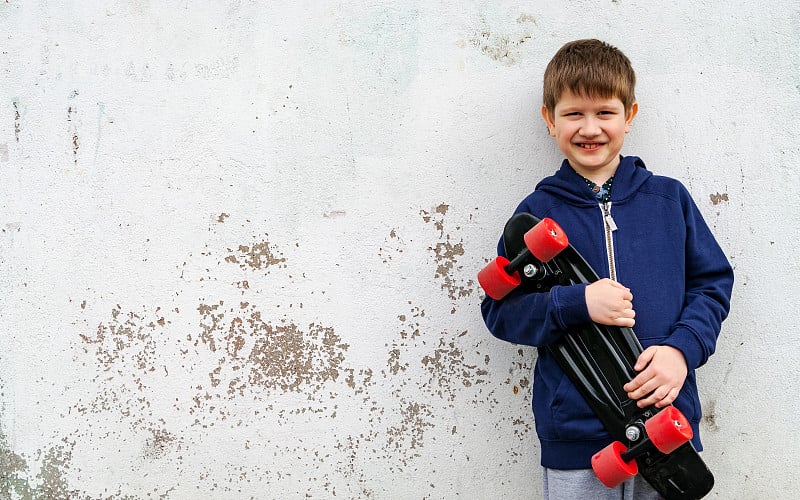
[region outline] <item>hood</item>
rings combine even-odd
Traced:
[[[597,200],[587,188],[584,179],[569,165],[569,161],[565,159],[556,174],[545,178],[536,186],[536,190],[547,192],[571,204],[578,206],[597,206]],[[633,156],[622,157],[615,175],[611,193],[611,200],[613,204],[621,204],[635,194],[638,190],[653,174],[647,170],[645,164],[639,157]]]

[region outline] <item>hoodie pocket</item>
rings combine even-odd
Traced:
[[[557,429],[558,439],[567,440],[597,439],[606,436],[607,432],[601,422],[570,379],[564,374],[556,392],[556,396],[553,402],[552,413],[554,421],[558,424]]]
[[[563,371],[559,370],[560,378],[553,377],[552,385],[544,383],[534,384],[533,406],[537,431],[540,437],[547,440],[569,441],[592,440],[606,437],[607,433],[602,424],[571,381]]]

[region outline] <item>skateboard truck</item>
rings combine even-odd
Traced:
[[[558,224],[552,219],[544,218],[524,234],[525,249],[509,261],[506,257],[499,256],[478,273],[478,281],[488,296],[499,301],[521,283],[520,270],[528,278],[537,280],[545,278],[548,274],[547,268],[542,264],[551,260],[569,245],[567,236]]]
[[[599,480],[608,487],[612,488],[638,473],[637,458],[651,453],[656,450],[666,455],[671,453],[693,437],[693,432],[687,419],[676,407],[669,406],[644,422],[645,437],[642,439],[641,421],[627,427],[625,431],[626,437],[635,444],[627,448],[623,443],[616,441],[592,456],[592,467]]]
[[[527,277],[533,279],[543,279],[546,275],[546,269],[542,266],[531,263],[524,266],[523,270],[523,274]]]

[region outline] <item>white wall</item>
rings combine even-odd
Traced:
[[[713,499],[792,498],[800,485],[796,476],[799,337],[796,333],[798,229],[800,4],[784,0],[499,2],[353,1],[330,2],[5,0],[0,5],[0,492],[13,498],[538,498],[539,452],[529,407],[534,351],[493,340],[481,322],[475,274],[493,254],[504,221],[539,178],[556,170],[560,157],[539,116],[542,69],[559,46],[574,38],[598,37],[623,48],[638,70],[640,111],[624,152],[642,156],[652,171],[679,178],[688,186],[737,271],[732,314],[724,326],[717,353],[699,375],[703,389],[705,458],[717,475]]]

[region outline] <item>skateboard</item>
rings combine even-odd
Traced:
[[[690,441],[693,435],[689,422],[679,410],[672,405],[659,409],[654,406],[639,408],[622,387],[638,373],[633,368],[643,349],[632,329],[592,323],[567,332],[556,342],[547,347],[603,424],[614,441],[592,457],[592,467],[598,478],[608,487],[614,487],[638,473],[666,500],[703,498],[714,486],[714,477]],[[540,219],[530,214],[521,213],[512,217],[504,227],[503,240],[508,258],[499,256],[478,273],[478,280],[486,295],[499,301],[518,286],[529,292],[544,292],[557,285],[591,283],[599,279],[597,274],[579,253],[569,243],[566,234],[552,219]]]

